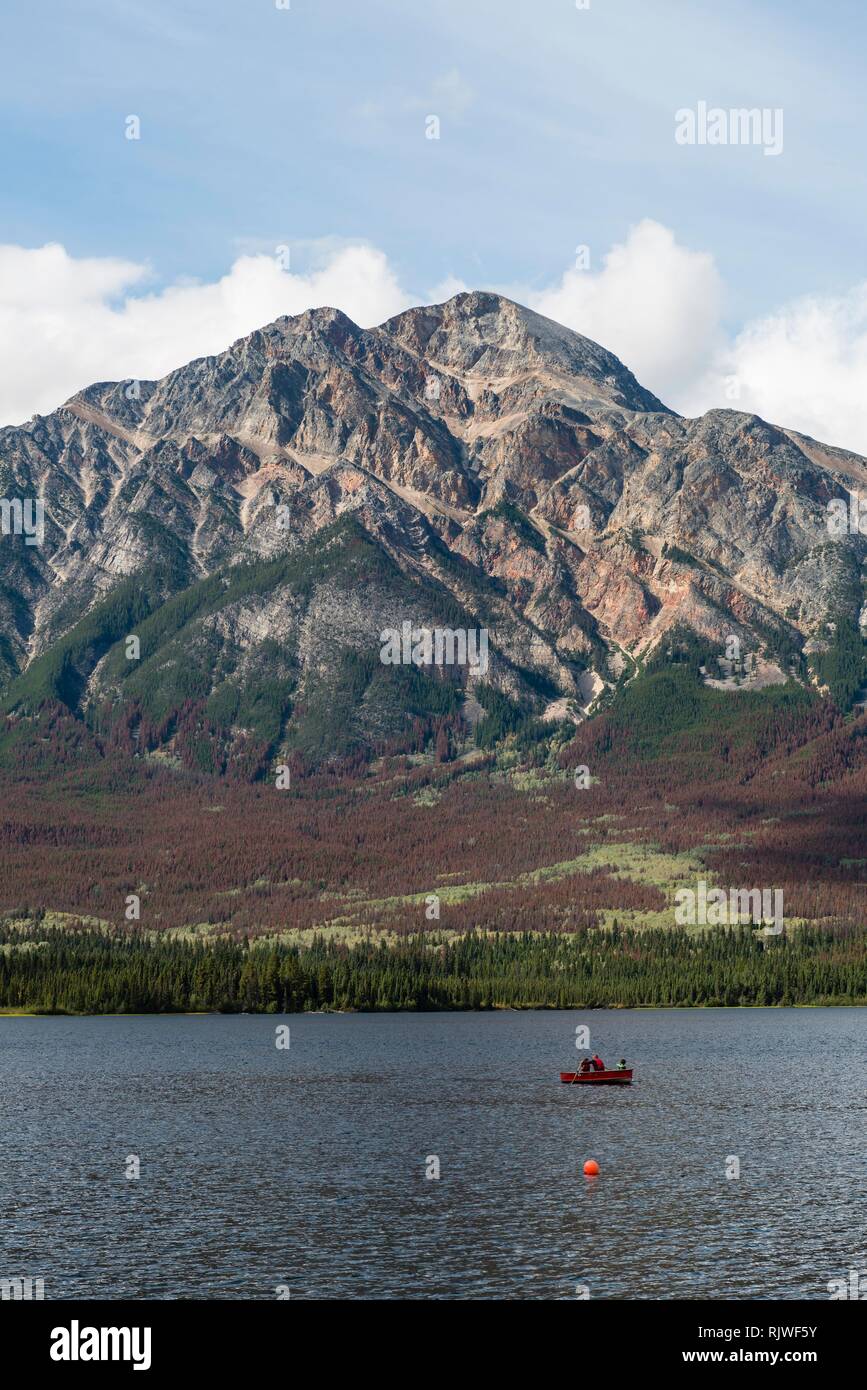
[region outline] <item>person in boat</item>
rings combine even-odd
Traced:
[[[623,1070],[627,1069],[626,1059],[621,1059],[616,1066],[616,1070]]]
[[[579,1074],[585,1074],[592,1069],[590,1059],[584,1057],[580,1063],[578,1070]]]
[[[598,1054],[595,1054],[591,1060],[591,1065],[595,1071],[604,1071],[606,1066]]]

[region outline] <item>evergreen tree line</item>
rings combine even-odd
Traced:
[[[0,1008],[52,1013],[103,1013],[200,1011],[299,1012],[313,1010],[477,1010],[501,1007],[528,1008],[664,1007],[867,1003],[867,929],[839,925],[825,929],[805,928],[768,938],[749,928],[719,927],[698,934],[681,929],[639,931],[616,927],[573,934],[470,934],[449,941],[436,933],[405,938],[394,944],[369,939],[352,946],[316,939],[309,947],[223,938],[201,941],[133,933],[0,927]]]

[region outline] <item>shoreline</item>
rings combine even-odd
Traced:
[[[433,1016],[443,1014],[481,1015],[485,1014],[542,1012],[551,1013],[678,1012],[737,1012],[763,1010],[777,1012],[786,1010],[830,1008],[867,1008],[867,999],[804,1002],[788,1004],[751,1004],[729,1005],[700,1004],[688,1005],[667,1004],[655,1005],[569,1005],[562,1008],[538,1004],[498,1006],[474,1009],[322,1009],[290,1013],[275,1011],[165,1010],[116,1012],[84,1012],[13,1009],[0,1008],[0,1021],[9,1018],[33,1018],[42,1019],[71,1018],[176,1018],[190,1017],[211,1018],[290,1018],[337,1016]]]

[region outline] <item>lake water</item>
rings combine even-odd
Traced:
[[[580,1284],[595,1298],[828,1298],[827,1281],[867,1267],[864,1056],[867,1010],[789,1010],[224,1017],[0,1018],[0,1276],[44,1277],[46,1298],[276,1298],[281,1285],[295,1298],[574,1298]],[[562,1087],[557,1074],[576,1065],[574,1029],[588,1023],[592,1044],[611,1065],[622,1055],[637,1067],[633,1088]],[[589,1156],[600,1162],[601,1177],[587,1180],[580,1170]],[[277,1050],[274,1029],[291,1028],[291,1047]],[[140,1158],[140,1178],[124,1177],[129,1154]],[[439,1159],[440,1179],[425,1178],[429,1156]],[[725,1177],[731,1156],[740,1160],[740,1178]]]

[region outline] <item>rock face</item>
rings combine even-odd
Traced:
[[[859,618],[867,541],[854,526],[832,535],[827,503],[867,491],[866,461],[736,411],[718,410],[696,420],[681,419],[643,388],[616,358],[594,343],[498,295],[472,292],[363,330],[332,308],[283,319],[156,382],[100,383],[80,393],[51,414],[0,432],[0,499],[40,499],[44,506],[44,541],[29,546],[22,535],[0,535],[0,684],[13,708],[20,689],[39,689],[37,661],[74,669],[73,702],[151,693],[168,667],[203,661],[187,698],[207,700],[227,681],[242,684],[264,668],[289,681],[296,710],[346,656],[376,654],[383,628],[465,621],[490,631],[490,669],[460,675],[465,696],[482,680],[540,709],[563,696],[585,703],[591,672],[610,682],[626,660],[651,650],[674,627],[687,626],[720,648],[731,634],[758,651],[797,650],[831,618]],[[151,630],[161,604],[175,650],[154,639],[133,676],[108,650],[121,636],[98,618],[113,596],[147,586]],[[394,720],[381,715],[366,685],[371,727],[386,735]],[[361,544],[365,556],[362,588],[346,587]],[[243,588],[240,572],[265,576]],[[81,636],[89,614],[97,637]],[[177,616],[184,594],[190,615]]]

